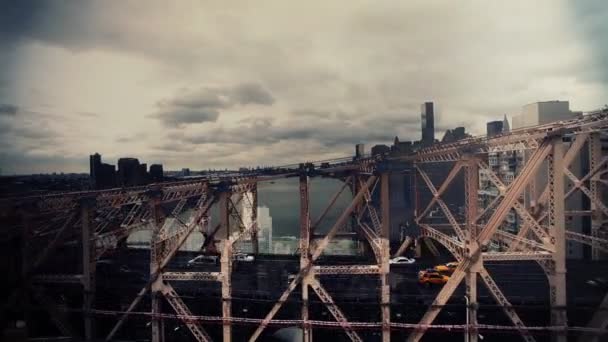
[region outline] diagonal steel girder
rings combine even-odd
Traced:
[[[608,208],[599,200],[593,196],[591,192],[586,186],[582,184],[582,181],[577,178],[570,170],[566,169],[565,168],[564,172],[567,177],[574,183],[574,187],[579,189],[598,207],[604,214],[608,216]]]
[[[357,342],[361,342],[363,341],[359,335],[353,329],[351,325],[348,321],[343,313],[335,303],[330,295],[320,283],[317,279],[313,279],[311,283],[312,288],[330,312],[339,323],[349,337],[351,341]]]
[[[432,182],[428,176],[421,168],[416,165],[416,168],[433,195],[436,203],[438,204],[446,217],[452,226],[454,230],[461,240],[465,240],[465,235],[462,229],[443,200],[439,197],[439,193],[435,188]],[[452,179],[456,174],[457,172],[453,174]],[[451,182],[451,179],[448,180]]]
[[[353,177],[354,176],[350,176],[348,177],[347,177],[340,189],[335,193],[322,213],[311,226],[310,230],[311,230],[310,234],[313,234],[315,230],[322,221],[333,207],[339,197],[350,183]]]
[[[393,258],[401,256],[407,249],[411,244],[413,241],[413,239],[409,236],[407,236],[398,249],[393,256]]]
[[[311,271],[314,260],[315,262],[340,228],[344,225],[351,214],[364,197],[365,192],[377,177],[375,176],[370,176],[365,184],[358,192],[351,202],[349,206],[345,209],[324,238],[317,246],[308,261],[308,264],[301,269],[282,294],[271,310],[265,317],[261,323],[249,339],[250,342],[253,342],[257,340],[263,331],[282,306],[291,293],[306,275]]]
[[[582,184],[588,180],[601,171],[602,171],[602,167],[608,162],[608,157],[604,157],[597,164],[593,169],[589,171],[589,173],[579,180],[581,184]],[[568,198],[577,188],[576,183],[575,186],[568,191],[565,196],[565,198]],[[599,180],[602,181],[604,180]]]
[[[192,313],[187,306],[179,296],[171,285],[167,283],[163,283],[161,291],[164,297],[171,306],[180,317],[188,316],[192,316]],[[197,341],[202,342],[208,342],[212,341],[212,339],[201,325],[201,324],[197,322],[193,322],[186,319],[182,319],[182,321],[188,328]]]
[[[49,315],[50,318],[61,333],[72,338],[76,339],[79,335],[74,331],[76,331],[70,322],[67,312],[63,311],[58,308],[58,304],[50,296],[46,294],[42,288],[38,287],[31,287],[32,292],[35,299],[42,305]]]
[[[365,204],[366,210],[371,221],[375,232],[379,234],[381,230],[381,223],[377,212],[375,207],[370,203],[372,202],[371,193],[373,193],[373,189],[371,192],[368,188],[364,194],[365,198]],[[363,180],[359,178],[359,187],[363,186]],[[378,179],[373,185],[374,190],[379,181]]]
[[[450,236],[434,228],[427,224],[420,224],[421,232],[421,236],[429,237],[435,240],[443,245],[447,249],[451,252],[454,257],[459,261],[463,259],[464,244]]]
[[[578,154],[582,148],[589,137],[589,133],[584,133],[577,136],[574,142],[565,154],[563,158],[564,168],[567,169]],[[538,199],[538,204],[544,204],[547,202],[549,194],[549,185],[547,184]]]
[[[433,194],[433,197],[421,214],[417,217],[421,218],[425,216],[432,208],[432,207],[436,202],[439,197],[445,192],[452,181],[462,168],[465,164],[461,161],[457,161],[452,168],[448,174],[445,179],[437,190],[434,190],[434,184],[433,188],[429,188]]]
[[[551,243],[551,239],[548,233],[540,224],[519,201],[516,201],[513,206],[513,207],[520,217],[525,221],[525,225],[532,230],[539,239],[548,249],[555,249],[554,245]],[[498,188],[501,195],[504,195],[505,190],[507,187],[498,177],[483,161],[479,160],[478,162],[478,166],[485,171],[492,183]]]
[[[178,249],[180,248],[197,225],[197,221],[205,215],[216,200],[216,196],[214,194],[210,194],[198,212],[194,214],[196,219],[191,222],[184,231],[178,234],[175,234],[175,241],[172,245],[170,250],[165,255],[162,261],[159,262],[159,267],[150,277],[150,278],[144,287],[140,290],[135,298],[131,303],[126,311],[124,312],[119,320],[105,338],[105,341],[111,341],[116,333],[124,323],[130,314],[144,297],[147,292],[151,287],[151,286],[158,278],[161,274],[162,269],[166,266]]]
[[[470,251],[470,255],[474,256],[481,252],[480,247],[487,244],[506,216],[508,212],[538,169],[544,160],[552,150],[552,144],[546,139],[532,155],[529,161],[520,173],[512,183],[505,195],[481,232],[478,237],[478,243],[473,246]],[[437,296],[435,300],[420,321],[419,324],[424,327],[432,323],[465,276],[465,271],[470,265],[472,259],[468,258],[462,261]],[[411,333],[407,340],[413,342],[420,340],[427,328],[420,328]]]
[[[596,311],[587,325],[587,328],[598,329],[605,330],[608,326],[608,292],[602,300],[599,306]],[[600,342],[600,335],[591,333],[583,333],[580,337],[578,341],[581,342]]]
[[[546,141],[534,152],[530,159],[530,160],[522,170],[511,185],[509,190],[505,194],[504,198],[497,207],[496,210],[490,218],[479,236],[479,243],[485,246],[498,227],[503,221],[509,211],[526,186],[531,180],[533,176],[541,165],[544,160],[549,154],[552,148],[551,144]]]
[[[513,308],[511,304],[493,279],[488,272],[485,267],[481,267],[479,274],[489,291],[496,301],[502,308],[505,313],[516,327],[517,327],[523,339],[527,342],[534,342],[535,340],[529,333],[520,317],[518,315]]]

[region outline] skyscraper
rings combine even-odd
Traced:
[[[433,144],[435,139],[434,132],[434,107],[433,102],[424,102],[421,107],[421,127],[422,137],[421,142],[423,146],[429,146]]]
[[[510,125],[506,114],[504,114],[503,125],[503,132],[509,132],[510,130]]]
[[[116,177],[115,166],[113,165],[102,163],[101,156],[99,153],[94,153],[96,154],[90,155],[90,171],[91,187],[94,189],[101,189],[110,188],[116,186]]]
[[[97,189],[97,177],[101,170],[101,155],[98,153],[94,153],[96,154],[90,155],[90,174],[91,186],[93,189]]]
[[[512,117],[512,123],[513,129],[517,129],[530,126],[546,124],[562,120],[567,120],[576,118],[579,113],[571,111],[569,105],[569,101],[547,101],[528,104],[523,106],[521,114]],[[535,205],[545,186],[547,186],[548,176],[547,170],[542,167],[532,179],[534,186],[523,192],[524,200],[527,205]],[[582,191],[575,191],[565,200],[565,210],[574,211],[589,210],[588,204]],[[581,216],[566,215],[566,222],[568,230],[579,233],[583,233],[588,222]],[[566,258],[581,258],[590,252],[588,247],[568,241],[566,253]],[[582,171],[585,166],[581,158],[585,157],[584,153],[571,160],[567,170],[579,178],[586,173]],[[516,167],[519,172],[522,169],[525,162],[530,158],[531,152],[528,150],[517,151],[518,157]],[[574,137],[564,141],[566,151],[574,142],[578,138]],[[567,182],[564,186],[570,186]]]
[[[504,125],[504,121],[490,121],[492,122],[487,122],[487,137],[490,137],[495,136],[502,133],[503,131]]]
[[[358,158],[360,158],[364,156],[365,152],[364,148],[364,144],[360,143],[361,144],[356,144],[356,148],[355,152],[356,152],[355,156]]]
[[[151,166],[150,164],[149,172],[151,180],[155,182],[159,182],[163,180],[163,168],[162,164],[152,164]]]
[[[118,161],[118,181],[121,186],[134,186],[146,184],[147,178],[147,172],[145,164],[141,165],[140,164],[137,158],[120,158]]]

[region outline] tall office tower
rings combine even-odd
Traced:
[[[510,130],[510,125],[506,114],[504,114],[503,123],[503,129],[502,127],[503,132],[509,132]]]
[[[502,133],[504,128],[504,121],[490,121],[492,122],[487,122],[487,137],[490,137],[495,136]]]
[[[104,189],[116,186],[115,169],[114,165],[102,163],[101,156],[99,153],[94,153],[96,154],[90,155],[90,172],[91,188],[96,189]]]
[[[545,124],[562,120],[567,120],[575,118],[579,113],[571,111],[569,105],[569,101],[548,101],[532,103],[524,106],[520,115],[514,116],[512,119],[513,129]],[[537,200],[547,185],[547,174],[546,169],[547,165],[546,161],[537,174],[531,181],[524,193],[524,204],[531,206],[537,206]],[[585,210],[584,196],[582,192],[576,191],[566,199],[565,210],[570,211],[578,211]],[[578,259],[585,257],[587,247],[568,241],[567,244],[567,258]],[[582,216],[566,215],[566,225],[569,230],[580,233],[583,232],[584,221]],[[584,153],[574,158],[568,167],[569,171],[579,178],[582,178],[584,165],[581,158],[584,158]],[[516,173],[519,173],[526,161],[531,155],[531,151],[517,151],[515,166]],[[577,137],[572,137],[568,139],[564,139],[564,148],[567,150]],[[564,185],[567,189],[572,185],[567,179]]]
[[[100,172],[101,166],[101,155],[98,153],[94,153],[96,154],[90,155],[90,174],[91,188],[96,189],[98,185],[97,183],[97,179]]]
[[[163,180],[163,168],[162,164],[151,164],[149,170],[150,178],[155,182],[159,182]]]
[[[422,137],[421,142],[423,146],[429,146],[433,144],[435,139],[434,130],[434,109],[433,102],[424,102],[421,107],[421,127]]]
[[[365,153],[364,144],[360,143],[361,144],[356,144],[356,152],[355,156],[358,158],[359,158],[363,157]]]
[[[118,161],[118,177],[119,185],[124,186],[134,186],[146,184],[146,178],[147,174],[146,170],[141,166],[137,158],[120,158]]]

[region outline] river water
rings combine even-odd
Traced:
[[[271,254],[292,254],[296,252],[299,234],[299,180],[295,178],[277,180],[272,182],[263,182],[258,185],[258,219],[260,247],[260,252]],[[340,180],[324,178],[311,178],[310,185],[310,209],[311,221],[314,223],[324,210],[335,193],[339,191],[343,184]],[[318,226],[315,232],[324,233],[328,231],[352,198],[350,191],[347,187],[338,198],[335,204]],[[341,239],[335,238],[327,249],[327,254],[353,255],[360,254],[363,247],[360,243],[351,239]],[[134,233],[129,237],[128,242],[133,246],[145,247],[149,241],[151,233],[148,229]],[[200,249],[203,239],[202,234],[194,231],[181,249],[195,251]],[[238,246],[241,251],[246,252],[251,251],[251,244],[246,237]],[[214,207],[211,211],[211,227],[218,223],[218,209]],[[184,217],[189,216],[190,212],[185,210]]]

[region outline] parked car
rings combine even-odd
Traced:
[[[255,261],[255,257],[252,255],[242,253],[238,253],[233,255],[234,260],[238,261],[247,262],[251,262]]]
[[[414,258],[410,258],[404,257],[400,256],[402,257],[396,257],[389,260],[389,264],[414,264],[416,260]]]
[[[425,270],[419,272],[418,280],[419,284],[428,286],[433,285],[444,285],[449,280],[449,276],[441,274],[440,273],[435,271],[431,272],[427,271],[429,270]]]
[[[199,255],[194,258],[188,261],[187,263],[187,267],[199,266],[203,265],[216,264],[216,266],[219,262],[219,257],[215,255]]]
[[[586,281],[586,284],[599,289],[604,290],[608,289],[608,279],[601,277],[597,277]]]

